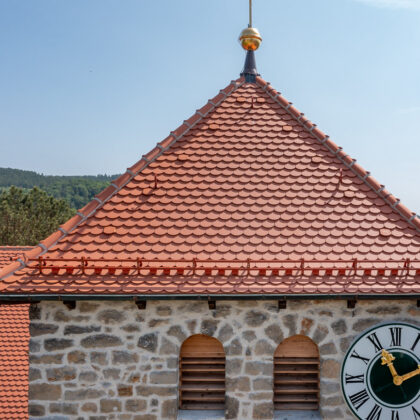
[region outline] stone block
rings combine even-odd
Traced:
[[[29,391],[28,396],[29,400],[40,400],[53,401],[61,399],[62,392],[61,385],[55,385],[42,383],[40,384],[29,384]]]
[[[94,351],[90,353],[90,360],[92,364],[101,365],[103,366],[108,364],[107,357],[107,353],[103,352],[100,352]]]
[[[158,420],[157,416],[153,414],[142,414],[140,415],[135,415],[133,418],[133,420]]]
[[[142,396],[147,397],[153,395],[155,395],[161,397],[176,396],[178,392],[178,388],[176,387],[164,387],[166,386],[161,387],[148,385],[140,385],[136,387],[136,393],[138,396]]]
[[[163,336],[162,338],[160,347],[159,352],[160,355],[177,355],[179,352],[179,347],[167,339]]]
[[[130,352],[126,351],[113,351],[112,354],[112,362],[114,365],[117,364],[134,364],[138,362],[139,361],[139,357],[137,353]]]
[[[204,319],[201,324],[200,330],[201,334],[212,336],[214,335],[217,329],[218,325],[220,321],[219,320],[209,319]]]
[[[170,306],[164,305],[166,306],[159,306],[156,308],[156,312],[158,316],[162,316],[164,317],[169,316],[172,314],[172,310]]]
[[[120,378],[120,369],[114,368],[111,368],[103,370],[103,373],[104,379],[109,380],[111,379],[116,380]]]
[[[124,331],[129,333],[138,332],[140,331],[140,327],[138,325],[134,324],[126,324],[128,325],[124,325],[121,329]]]
[[[273,364],[264,362],[247,361],[245,364],[245,374],[254,376],[261,375],[268,376],[272,376],[273,374]]]
[[[78,413],[78,404],[74,403],[51,403],[49,406],[50,413],[59,413],[73,415],[77,415]]]
[[[58,330],[58,326],[54,324],[31,322],[29,328],[30,332],[30,336],[33,337],[49,334],[54,334]]]
[[[79,382],[86,383],[92,383],[97,381],[98,377],[97,373],[94,371],[84,371],[79,374]]]
[[[107,309],[99,312],[97,316],[98,320],[105,324],[109,324],[114,325],[121,324],[126,318],[125,313],[122,311],[114,309]]]
[[[232,326],[229,324],[225,324],[220,330],[217,337],[222,343],[229,341],[232,338],[234,334]]]
[[[312,338],[315,343],[320,344],[327,336],[329,332],[328,327],[324,325],[318,325],[316,329]]]
[[[265,334],[276,344],[276,346],[282,342],[283,340],[283,333],[279,325],[277,324],[271,324],[264,330]]]
[[[256,335],[254,331],[250,330],[246,331],[245,330],[242,334],[243,339],[247,341],[247,342],[251,342],[255,340],[256,339]]]
[[[58,381],[70,381],[76,378],[76,371],[74,368],[66,366],[62,366],[64,367],[51,368],[47,369],[46,373],[47,375],[47,380],[51,382]]]
[[[333,342],[329,342],[329,343],[324,344],[319,347],[319,351],[322,356],[337,354],[337,349],[334,343]]]
[[[236,356],[241,355],[243,350],[242,347],[242,346],[238,338],[236,338],[230,342],[226,347],[226,355],[231,356]]]
[[[394,305],[391,304],[387,305],[381,305],[366,309],[367,312],[372,314],[381,315],[395,315],[401,313],[401,307]]]
[[[339,380],[340,370],[340,363],[335,360],[331,359],[326,359],[328,360],[323,360],[321,364],[321,377],[326,378],[333,378]]]
[[[101,399],[100,402],[100,409],[101,413],[110,413],[117,412],[121,411],[121,401],[116,399]]]
[[[242,370],[243,362],[242,358],[237,358],[233,359],[229,358],[226,358],[225,368],[227,377],[228,376],[232,376],[240,374]]]
[[[96,404],[97,403],[91,402],[86,402],[81,406],[81,410],[85,412],[93,412],[93,413],[97,412],[98,408]]]
[[[255,404],[253,407],[253,420],[273,419],[274,413],[274,407],[273,402],[264,402],[266,403]]]
[[[353,331],[360,332],[361,332],[367,329],[372,326],[378,324],[381,320],[379,319],[370,318],[366,319],[360,319],[355,322],[353,326]]]
[[[133,394],[133,386],[131,385],[119,384],[117,388],[118,394],[118,396],[123,397],[132,396]]]
[[[289,329],[289,334],[287,335],[291,336],[295,335],[297,331],[297,317],[298,316],[289,314],[282,317],[283,323],[285,326],[285,327]]]
[[[80,388],[82,389],[74,390],[66,390],[64,394],[64,399],[68,401],[91,400],[99,398],[105,395],[105,391],[101,389],[85,388]]]
[[[254,351],[257,356],[268,356],[273,357],[275,349],[267,340],[263,339],[258,341],[255,345]]]
[[[226,395],[226,400],[225,398],[226,403],[226,407],[225,414],[226,419],[239,419],[238,415],[239,413],[239,400],[229,395]]]
[[[83,352],[78,350],[74,350],[76,351],[69,352],[67,356],[68,363],[81,364],[85,363],[86,359],[86,354]]]
[[[272,400],[273,398],[273,393],[272,391],[268,392],[267,391],[265,392],[257,392],[249,393],[248,396],[249,400],[254,401],[268,400]]]
[[[41,318],[41,311],[40,307],[36,304],[31,303],[29,309],[29,318],[31,321],[34,320],[40,320]]]
[[[255,310],[249,310],[245,315],[245,322],[248,326],[253,327],[258,327],[264,323],[268,318],[266,314],[262,312]]]
[[[347,331],[347,326],[345,320],[341,319],[338,320],[333,322],[332,321],[331,327],[333,331],[336,335],[341,335],[346,333]]]
[[[100,304],[93,302],[85,301],[81,301],[77,303],[77,307],[78,307],[80,313],[92,313],[96,311],[99,308]]]
[[[73,346],[73,340],[71,339],[63,339],[52,338],[48,339],[44,339],[44,346],[45,350],[52,352],[53,351],[57,351],[65,349],[70,347]]]
[[[301,323],[301,327],[300,334],[307,335],[311,329],[314,323],[313,319],[307,318],[306,317],[302,319]]]
[[[146,350],[150,352],[155,352],[157,348],[158,341],[158,337],[156,333],[150,333],[141,336],[138,341],[137,346]]]
[[[47,365],[54,364],[62,364],[63,354],[59,354],[49,355],[48,354],[44,355],[34,355],[30,354],[29,357],[29,361],[30,365],[37,364],[49,364]]]
[[[45,410],[44,406],[37,404],[29,403],[28,408],[28,412],[29,416],[38,417],[45,415]]]
[[[167,335],[175,337],[180,342],[178,343],[182,343],[187,338],[187,334],[185,332],[182,327],[177,325],[178,326],[173,326],[168,329],[167,334]]]
[[[29,382],[31,382],[42,378],[41,370],[31,367],[29,369],[28,378]]]
[[[31,353],[35,353],[40,351],[41,349],[41,345],[40,341],[39,341],[35,339],[31,338],[29,341],[29,352]]]
[[[226,389],[231,393],[238,391],[243,392],[249,392],[251,388],[250,387],[250,378],[248,377],[237,377],[235,378],[226,378]]]
[[[177,399],[166,399],[161,405],[161,415],[162,419],[175,419],[177,415]]]
[[[167,384],[176,384],[178,380],[178,376],[176,371],[154,371],[150,373],[150,383],[153,384],[158,384],[162,385]]]
[[[70,325],[66,325],[64,329],[64,335],[72,335],[85,334],[94,332],[98,332],[102,329],[101,328],[100,326],[88,326]]]
[[[95,334],[97,335],[92,335],[82,339],[81,341],[81,345],[86,348],[101,348],[118,346],[123,344],[120,338],[116,336],[112,335],[104,334]]]
[[[257,379],[253,379],[252,384],[253,382],[253,390],[256,391],[271,391],[273,388],[273,379],[271,378],[255,378]]]
[[[125,410],[130,412],[134,412],[137,413],[146,410],[147,406],[147,400],[141,399],[129,399],[125,401]]]

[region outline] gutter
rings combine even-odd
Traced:
[[[251,300],[265,301],[274,300],[367,300],[371,299],[378,300],[420,300],[420,294],[365,294],[361,295],[349,294],[336,295],[330,294],[304,294],[294,295],[290,294],[280,295],[276,294],[268,295],[255,294],[229,295],[218,294],[208,295],[194,295],[190,294],[186,295],[163,295],[130,295],[124,294],[118,295],[114,294],[96,295],[63,295],[41,294],[16,294],[14,295],[0,295],[0,304],[35,303],[42,301],[62,301],[95,300],[120,301],[134,301],[181,300],[216,301],[238,300],[242,301]]]

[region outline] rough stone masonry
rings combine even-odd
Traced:
[[[353,419],[341,396],[339,373],[341,362],[350,343],[358,334],[373,325],[387,320],[402,321],[419,324],[420,312],[415,300],[359,301],[354,309],[347,309],[345,300],[297,300],[288,302],[287,309],[278,309],[277,301],[218,301],[216,309],[210,310],[206,301],[149,301],[145,310],[139,310],[132,301],[78,301],[75,310],[70,310],[60,302],[45,301],[31,306],[29,390],[29,419],[59,420],[88,419],[149,420],[176,419],[178,408],[178,355],[183,341],[191,335],[201,333],[217,338],[223,344],[226,354],[226,419],[273,419],[273,355],[276,348],[285,338],[301,333],[311,338],[319,347],[321,362],[320,414],[323,419]]]

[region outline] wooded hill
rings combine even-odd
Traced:
[[[108,186],[111,180],[116,178],[119,175],[75,176],[49,176],[30,171],[8,168],[0,168],[0,191],[5,190],[12,186],[15,186],[26,189],[31,189],[36,186],[45,191],[50,195],[56,198],[66,200],[70,207],[77,209],[82,207],[94,197],[98,193]]]

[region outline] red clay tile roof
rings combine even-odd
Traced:
[[[1,304],[0,307],[0,419],[28,419],[28,365],[29,316],[28,313],[29,305],[25,304],[17,304],[13,305]],[[10,264],[12,260],[26,252],[33,247],[0,246],[0,268]]]
[[[28,357],[29,325],[28,304],[16,304],[14,305],[0,305],[0,418],[9,420],[16,419],[28,419],[28,368],[29,364]]]
[[[34,247],[26,246],[0,246],[0,269],[8,265],[17,258],[21,256],[27,251],[28,251]]]
[[[86,206],[73,218],[20,261],[0,272],[1,289],[4,294],[32,293],[43,294],[321,294],[420,294],[420,219],[405,207],[368,173],[260,77],[256,83],[247,83],[241,78],[233,82]],[[40,273],[32,259],[41,256],[59,261],[43,261]]]

